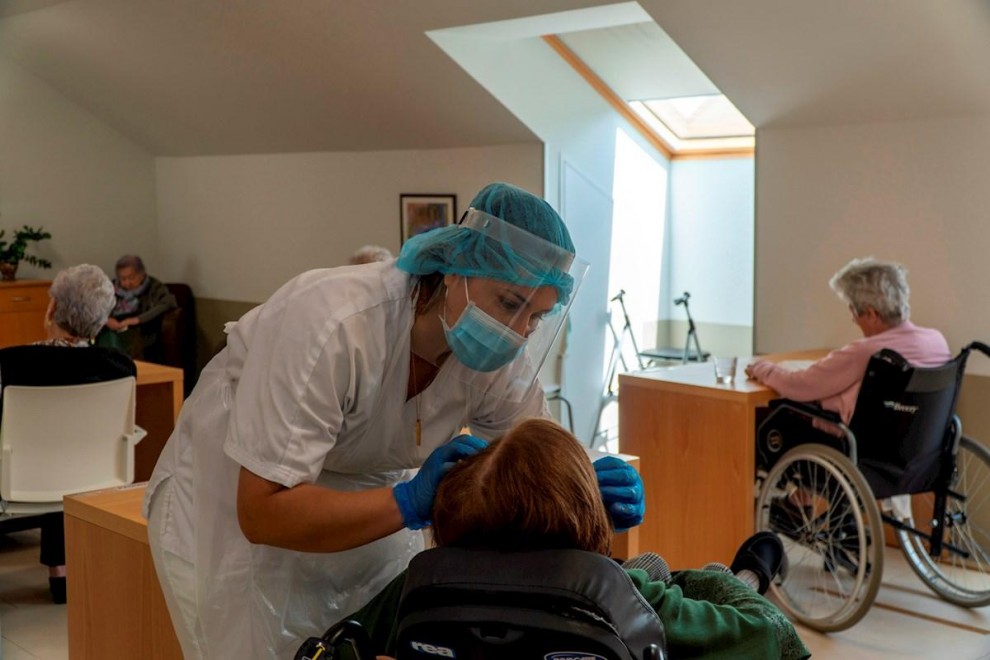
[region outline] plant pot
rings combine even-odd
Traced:
[[[5,281],[14,281],[19,263],[0,262],[0,280]]]

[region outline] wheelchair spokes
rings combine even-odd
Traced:
[[[845,456],[831,448],[820,445],[804,445],[789,451],[771,468],[757,501],[757,527],[778,532],[784,543],[787,569],[775,583],[772,590],[780,605],[794,618],[817,630],[834,631],[850,627],[865,615],[876,595],[882,568],[882,536],[878,509],[865,480]]]
[[[945,542],[963,551],[965,556],[945,546],[933,558],[928,540],[899,529],[897,535],[908,563],[916,573],[935,593],[952,603],[968,607],[976,607],[990,604],[990,451],[964,436],[961,440],[951,489],[962,497],[947,497],[945,514],[940,522],[943,526]],[[912,513],[920,531],[930,533],[934,496],[930,493],[912,497]]]

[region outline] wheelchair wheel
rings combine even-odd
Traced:
[[[963,498],[948,495],[943,523],[945,542],[958,547],[968,553],[968,558],[943,547],[938,557],[931,557],[928,541],[903,530],[897,530],[898,539],[909,565],[928,587],[945,600],[964,607],[977,607],[990,604],[990,450],[963,436],[956,459],[956,465],[950,490]],[[931,492],[912,496],[913,526],[926,533],[931,530],[931,518],[934,496]]]
[[[772,530],[783,540],[786,567],[771,586],[771,592],[782,608],[794,619],[813,629],[824,632],[845,630],[858,622],[872,605],[880,585],[883,556],[883,533],[878,507],[869,486],[860,472],[846,456],[831,447],[809,443],[792,449],[782,456],[767,475],[757,499],[756,519],[758,530]]]

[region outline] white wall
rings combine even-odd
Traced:
[[[840,345],[858,335],[846,309],[826,285],[832,273],[852,258],[871,255],[903,262],[910,270],[912,319],[919,324],[937,326],[945,333],[954,351],[972,339],[990,339],[990,306],[986,289],[990,278],[990,210],[990,116],[905,122],[759,131],[757,153],[756,286],[756,349],[761,352]],[[990,373],[985,360],[972,360],[971,369]]]
[[[400,243],[399,197],[401,193],[456,193],[459,214],[482,186],[492,181],[506,181],[540,193],[543,179],[543,149],[539,143],[460,149],[173,158],[157,158],[160,240],[167,262],[161,273],[170,280],[188,282],[198,297],[257,302],[265,300],[282,283],[306,269],[343,265],[355,249],[367,243],[380,244],[397,253]]]
[[[575,431],[578,438],[588,442],[595,428],[604,374],[606,336],[610,287],[608,279],[617,134],[624,133],[656,159],[666,172],[667,160],[645,141],[562,58],[522,23],[507,22],[502,32],[497,24],[454,29],[429,33],[432,39],[545,142],[546,174],[545,198],[560,212],[574,240],[578,256],[591,264],[589,274],[570,312],[570,329],[560,374],[563,393],[574,406]],[[652,246],[645,246],[629,260],[654,258],[655,252]],[[642,217],[642,223],[662,223],[662,218]]]
[[[156,215],[154,161],[149,154],[42,81],[0,57],[0,227],[7,230],[6,238],[23,224],[40,225],[53,234],[53,239],[32,246],[31,252],[53,261],[52,271],[39,270],[22,262],[18,278],[50,278],[60,268],[85,262],[97,264],[111,274],[116,260],[122,253],[140,253],[154,273],[162,266],[155,239]]]
[[[660,318],[685,319],[683,308],[673,306],[672,301],[686,291],[691,293],[689,304],[694,321],[752,327],[753,319],[754,172],[754,160],[750,158],[673,160],[670,175],[670,215],[669,219],[670,269]]]

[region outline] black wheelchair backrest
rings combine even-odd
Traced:
[[[955,358],[942,366],[925,368],[912,366],[895,351],[883,349],[871,357],[857,400],[854,414],[849,426],[857,439],[858,465],[878,498],[930,491],[941,474],[952,440],[951,430],[955,406],[969,350],[968,346]]]
[[[634,660],[663,657],[665,638],[661,622],[620,566],[604,555],[576,550],[548,550],[520,553],[505,553],[454,548],[437,548],[418,554],[410,564],[399,608],[397,654],[399,660],[442,657],[500,659],[544,658],[550,660]]]

